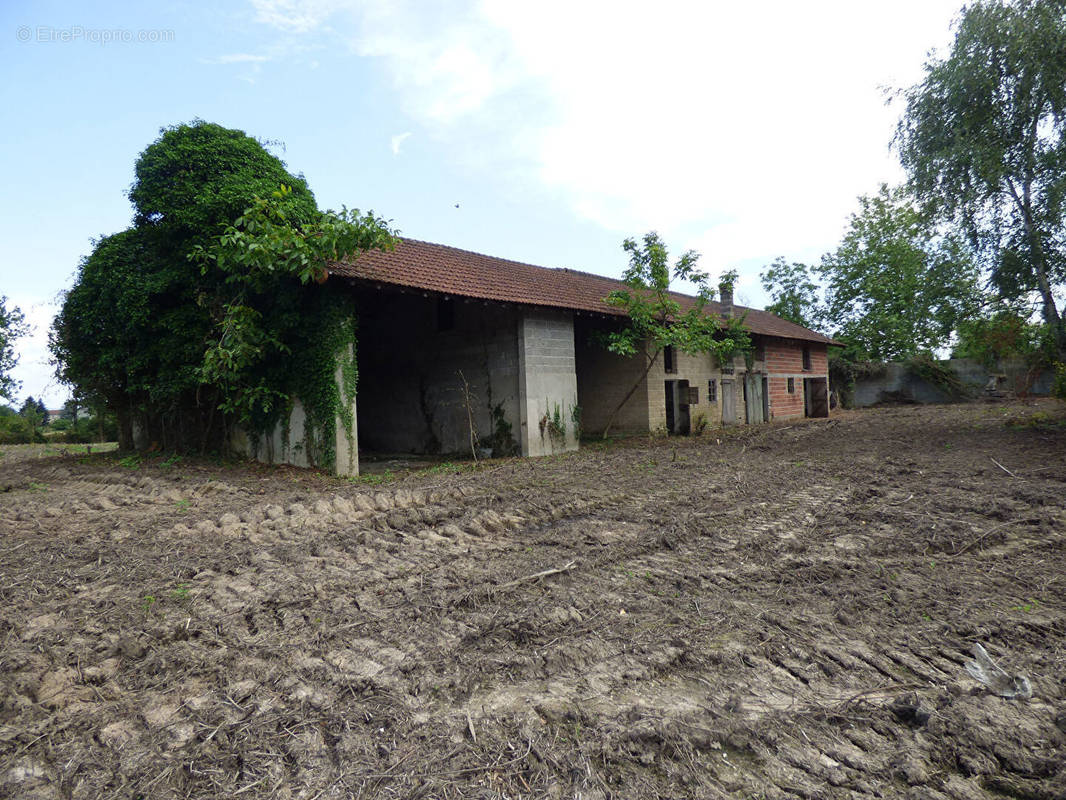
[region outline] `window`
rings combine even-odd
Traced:
[[[795,394],[795,378],[790,376],[787,380],[787,392],[790,394]]]
[[[693,386],[688,388],[688,401],[689,405],[699,405],[698,392],[698,387]]]
[[[437,303],[437,328],[440,332],[453,330],[455,326],[455,309],[453,301],[448,298],[440,297]]]
[[[707,394],[708,402],[717,402],[717,381],[711,378],[708,382],[708,389]]]
[[[665,373],[675,373],[677,372],[674,347],[669,345],[663,349],[664,365]]]
[[[804,345],[802,351],[802,362],[804,371],[808,371],[812,369],[812,365],[810,348],[808,345]]]

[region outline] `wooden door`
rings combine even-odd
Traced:
[[[736,411],[735,406],[736,394],[733,380],[721,380],[721,387],[722,417],[722,425],[730,425],[736,423]]]

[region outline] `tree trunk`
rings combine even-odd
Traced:
[[[1037,287],[1042,299],[1042,317],[1051,330],[1060,351],[1066,349],[1066,329],[1059,315],[1046,268],[1046,258],[1041,234],[1033,223],[1029,200],[1030,194],[1028,181],[1024,186],[1024,200],[1019,195],[1013,183],[1008,181],[1010,192],[1020,213],[1029,240],[1032,264],[1037,281]]]
[[[134,450],[134,446],[131,413],[120,411],[116,413],[118,425],[118,449],[122,451]],[[103,439],[102,414],[101,415],[101,440]]]
[[[633,395],[647,376],[658,357],[661,352],[661,348],[648,358],[648,362],[643,372],[623,399],[619,404],[611,413],[605,426],[602,437],[606,441],[610,428],[616,416]]]

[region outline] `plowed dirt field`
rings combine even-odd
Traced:
[[[845,412],[832,419],[770,425],[685,440],[634,440],[544,459],[492,461],[473,469],[415,472],[376,486],[291,469],[105,455],[26,457],[7,447],[0,462],[0,797],[536,798],[1065,798],[1066,776],[1066,406],[1045,402]],[[1032,699],[1002,699],[971,678],[964,666],[976,641],[1006,670],[1029,676]]]

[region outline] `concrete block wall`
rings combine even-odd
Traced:
[[[904,400],[921,404],[947,403],[955,400],[940,388],[914,375],[904,363],[891,362],[884,365],[883,371],[876,375],[856,381],[853,404],[859,408],[887,401],[894,402]],[[1032,372],[1026,362],[1020,359],[1007,359],[989,368],[972,359],[951,359],[941,362],[954,371],[975,396],[980,395],[991,377],[997,376],[997,390],[1038,396],[1050,394],[1053,372],[1049,370]]]
[[[520,425],[518,438],[523,456],[533,456],[578,449],[577,425],[574,418],[579,405],[577,386],[573,313],[548,310],[533,310],[522,313],[517,325]],[[553,436],[543,422],[558,417],[566,431],[562,437]]]

